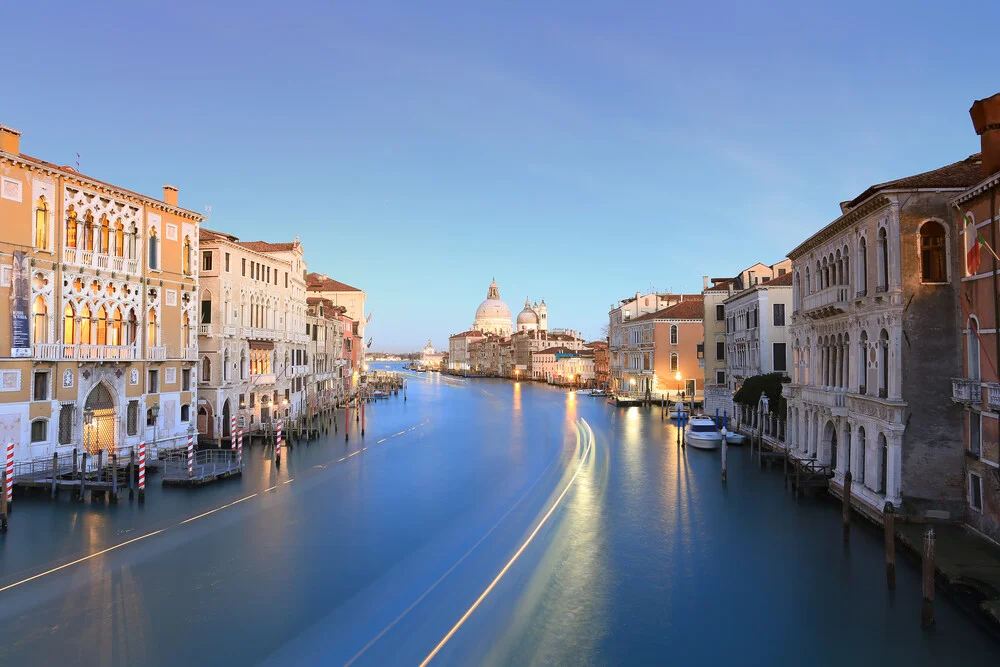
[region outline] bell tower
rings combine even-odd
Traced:
[[[544,298],[543,298],[538,308],[539,324],[539,329],[542,331],[547,331],[547,307]]]

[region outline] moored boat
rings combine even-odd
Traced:
[[[722,435],[718,429],[713,419],[704,415],[695,415],[689,421],[684,432],[685,443],[690,446],[701,449],[717,449],[721,447],[722,441]]]
[[[671,419],[676,419],[687,418],[689,415],[688,406],[683,402],[676,402],[670,409],[669,415]]]
[[[746,441],[746,437],[738,432],[732,431],[725,432],[725,436],[727,444],[732,445],[742,445]]]

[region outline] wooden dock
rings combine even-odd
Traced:
[[[116,454],[107,457],[103,450],[92,456],[75,450],[70,454],[54,454],[51,459],[39,459],[19,462],[15,466],[13,485],[23,490],[27,489],[48,491],[54,499],[63,488],[72,492],[74,499],[83,500],[89,490],[92,500],[107,498],[111,503],[116,503],[121,492],[126,489],[134,491],[137,479],[137,466],[132,455],[123,458]]]
[[[206,449],[195,452],[190,467],[187,458],[186,452],[182,455],[171,456],[163,461],[162,483],[166,485],[197,486],[242,474],[243,466],[231,450],[219,449]]]

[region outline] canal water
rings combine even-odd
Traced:
[[[286,451],[281,469],[272,466],[269,449],[250,448],[244,477],[197,490],[162,488],[153,474],[147,501],[110,507],[18,498],[8,534],[0,539],[0,665],[57,664],[242,664],[421,665],[563,665],[736,664],[885,665],[995,664],[1000,646],[939,595],[936,631],[921,631],[919,573],[915,563],[900,560],[895,593],[886,591],[881,533],[856,524],[848,548],[842,544],[838,505],[818,499],[792,500],[778,473],[758,470],[741,448],[730,448],[729,484],[720,484],[719,453],[677,447],[675,427],[654,409],[617,409],[603,401],[536,384],[409,373],[406,394],[368,406],[364,439],[352,414],[350,439],[345,443],[341,413],[338,434]]]

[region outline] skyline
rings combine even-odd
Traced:
[[[525,296],[549,304],[551,326],[578,329],[596,339],[611,304],[648,287],[690,293],[701,291],[701,275],[728,276],[757,261],[772,263],[839,214],[838,203],[877,183],[949,164],[979,150],[968,116],[970,102],[994,93],[986,45],[962,39],[967,19],[928,11],[930,4],[871,7],[853,2],[827,11],[790,4],[764,8],[720,5],[672,8],[636,6],[627,15],[608,3],[584,3],[566,11],[520,3],[487,9],[435,2],[436,11],[393,3],[331,9],[320,3],[293,2],[277,17],[262,4],[246,4],[239,14],[192,4],[152,9],[102,2],[60,7],[61,20],[45,30],[53,44],[80,44],[80,35],[107,35],[106,15],[115,15],[115,38],[94,39],[85,48],[87,70],[69,70],[62,49],[37,50],[35,31],[12,29],[0,49],[10,63],[32,51],[32,67],[8,68],[9,86],[24,93],[18,104],[0,106],[0,122],[22,131],[22,152],[63,165],[79,161],[82,173],[157,197],[164,182],[180,187],[180,206],[199,212],[213,207],[205,226],[250,240],[282,241],[301,236],[309,268],[367,291],[374,350],[417,351],[427,339],[446,350],[447,336],[467,329],[493,275],[514,318]],[[25,5],[6,8],[10,26],[29,25],[38,18]],[[1000,18],[1000,7],[976,2],[979,21]]]

